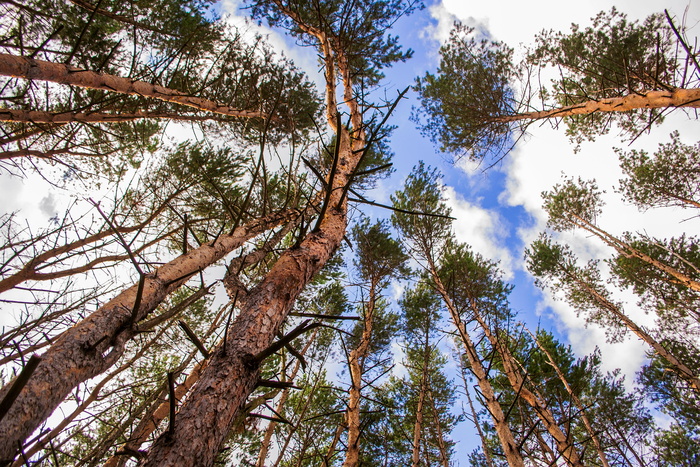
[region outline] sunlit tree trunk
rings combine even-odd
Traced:
[[[676,89],[668,91],[650,91],[645,94],[632,94],[622,97],[591,100],[586,102],[543,111],[531,112],[493,117],[490,121],[502,123],[523,120],[533,120],[564,117],[604,112],[624,112],[637,109],[648,109],[681,107],[696,108],[700,107],[700,89]]]
[[[235,109],[223,104],[186,94],[176,90],[138,80],[110,75],[84,70],[63,64],[44,61],[26,57],[7,54],[0,54],[0,75],[40,81],[46,81],[86,88],[139,96],[175,103],[214,113],[235,117],[254,118],[263,118],[267,116],[258,111]]]
[[[496,432],[503,448],[504,454],[510,467],[524,467],[523,459],[518,449],[513,435],[493,388],[488,378],[487,372],[483,365],[474,343],[469,335],[456,307],[442,282],[432,261],[429,259],[429,271],[438,292],[442,297],[454,324],[458,332],[459,338],[463,344],[470,368],[476,379],[483,396],[484,403],[492,418]]]
[[[42,356],[42,360],[0,423],[0,459],[12,459],[17,448],[51,413],[77,385],[107,370],[123,353],[125,345],[137,332],[136,324],[154,310],[170,293],[178,288],[192,276],[225,256],[248,240],[271,228],[299,215],[298,210],[289,210],[252,221],[238,228],[230,235],[223,235],[214,241],[203,245],[155,269],[153,273],[144,275],[143,280],[122,292],[89,316],[62,334]],[[11,386],[12,380],[0,392],[1,399]]]
[[[515,359],[509,350],[492,331],[484,319],[477,305],[472,301],[471,308],[476,320],[480,325],[490,343],[500,356],[503,364],[503,369],[515,393],[532,407],[550,435],[555,441],[559,452],[569,465],[577,467],[583,467],[578,453],[573,444],[573,440],[563,432],[544,400],[526,386],[528,378],[521,375]]]

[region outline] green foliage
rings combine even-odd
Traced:
[[[621,97],[632,94],[642,94],[654,90],[667,90],[685,86],[677,77],[676,40],[663,14],[652,14],[641,23],[628,21],[626,15],[612,8],[610,12],[600,12],[593,20],[592,26],[582,29],[574,23],[569,34],[552,31],[544,31],[537,36],[535,49],[530,52],[527,60],[536,66],[557,68],[561,78],[554,81],[551,96],[554,100],[554,106],[567,106],[607,98]],[[658,123],[662,121],[660,110],[635,110],[622,113],[590,113],[567,117],[567,134],[578,143],[608,132],[612,121],[617,122],[626,133],[633,134],[641,131],[654,121]]]
[[[620,190],[625,200],[634,204],[643,210],[658,207],[676,206],[681,207],[700,207],[700,151],[697,145],[688,145],[681,143],[678,131],[671,133],[672,142],[659,145],[659,149],[651,156],[644,150],[632,150],[628,152],[616,149],[621,167],[627,178],[620,179]]]
[[[497,117],[513,113],[517,105],[514,101],[514,93],[511,86],[516,74],[512,61],[513,50],[502,43],[486,39],[476,40],[474,29],[456,22],[450,34],[449,41],[440,48],[441,60],[436,74],[427,73],[423,78],[418,78],[415,88],[420,94],[422,108],[414,113],[413,118],[420,126],[423,134],[428,136],[443,151],[476,160],[488,155],[500,156],[512,146],[511,133],[517,124],[498,121]]]
[[[402,51],[397,36],[392,36],[388,31],[395,21],[423,6],[422,2],[414,0],[362,0],[351,2],[340,0],[318,0],[311,3],[299,0],[288,0],[281,2],[296,18],[292,19],[281,11],[274,1],[270,0],[250,2],[253,16],[259,20],[266,19],[271,25],[285,28],[304,45],[319,46],[318,39],[310,33],[306,27],[318,31],[330,40],[330,46],[337,52],[341,52],[347,57],[350,75],[357,84],[359,89],[375,87],[383,77],[382,70],[397,61],[404,61],[412,56],[412,50]]]
[[[578,266],[575,256],[568,246],[555,243],[546,234],[541,234],[539,238],[526,249],[525,254],[528,269],[536,278],[536,284],[541,287],[550,287],[556,292],[562,292],[566,301],[579,313],[584,313],[587,322],[594,322],[604,327],[609,340],[614,342],[623,338],[625,329],[616,312],[622,313],[622,305],[613,299],[602,281],[597,261],[592,260],[583,266]]]
[[[399,242],[391,238],[389,231],[389,224],[385,221],[378,221],[372,224],[369,218],[363,216],[352,229],[352,237],[356,250],[356,258],[353,262],[362,280],[374,284],[380,289],[386,287],[391,279],[404,277],[410,273],[406,265],[408,259]]]
[[[440,279],[447,289],[449,294],[460,313],[464,313],[467,321],[471,320],[471,309],[477,308],[480,314],[496,322],[505,322],[511,315],[507,299],[513,287],[502,280],[502,273],[497,269],[497,264],[486,259],[478,253],[474,252],[469,245],[449,241],[441,259],[438,271]]]
[[[444,203],[442,195],[440,182],[441,176],[437,170],[425,165],[421,160],[406,179],[403,190],[390,195],[394,207],[400,209],[414,212],[449,216],[450,210]],[[395,211],[391,217],[393,225],[401,232],[403,238],[408,242],[414,252],[425,258],[434,256],[450,235],[450,220],[444,217],[418,215]]]
[[[595,181],[585,181],[580,178],[576,181],[572,178],[566,180],[562,183],[554,186],[551,191],[542,193],[543,202],[543,208],[549,216],[548,226],[557,231],[565,231],[588,224],[595,224],[596,218],[602,211],[603,203],[601,199],[601,194]]]
[[[700,315],[698,308],[700,301],[700,294],[660,269],[634,256],[619,254],[609,261],[616,282],[621,286],[631,288],[640,298],[640,305],[649,310],[653,310],[665,319],[671,320],[675,317],[691,315],[697,319]],[[700,280],[700,244],[697,237],[682,236],[665,240],[652,238],[645,235],[636,235],[626,234],[624,240],[631,248],[653,258],[696,281]]]
[[[561,67],[565,75],[554,84],[554,96],[560,106],[565,106],[584,102],[592,99],[596,100],[655,90],[666,90],[675,86],[676,63],[673,56],[676,44],[674,35],[662,14],[655,14],[648,17],[641,23],[628,21],[625,14],[618,12],[614,7],[608,12],[600,12],[593,20],[592,26],[582,29],[577,24],[572,24],[570,33],[547,31],[540,33],[536,39],[537,45],[527,59],[535,65]]]

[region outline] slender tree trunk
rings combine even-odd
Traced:
[[[672,370],[680,377],[689,383],[694,390],[700,392],[700,380],[691,369],[677,358],[660,343],[655,339],[614,304],[584,281],[577,276],[571,274],[568,270],[564,269],[564,273],[587,291],[590,295],[596,301],[603,307],[609,311],[617,318],[629,329],[642,340],[648,344],[655,352],[669,363]]]
[[[503,448],[503,452],[510,467],[525,467],[523,460],[499,402],[491,384],[488,379],[488,375],[482,363],[475,346],[464,325],[458,312],[438,274],[432,259],[428,257],[429,271],[439,293],[442,297],[465,348],[465,353],[469,362],[470,368],[476,379],[483,396],[487,410],[491,415],[496,432]]]
[[[546,356],[550,365],[555,371],[560,380],[565,387],[569,395],[576,406],[586,429],[594,444],[603,467],[609,467],[609,465],[606,454],[602,448],[600,441],[586,413],[586,408],[580,399],[576,394],[558,365],[556,363],[552,355],[538,340],[535,335],[534,335],[528,330],[534,341],[538,347]]]
[[[439,417],[438,410],[432,391],[428,391],[428,397],[431,402],[433,415],[433,420],[435,424],[436,430],[438,448],[440,453],[441,462],[443,467],[449,467],[449,460],[447,449],[443,435],[442,428]]]
[[[414,424],[411,463],[412,461],[412,467],[418,467],[420,458],[420,445],[423,426],[423,408],[428,385],[428,362],[430,349],[429,340],[429,335],[430,325],[428,321],[424,343],[424,355],[419,392],[419,396],[416,411],[416,420]]]
[[[31,80],[46,81],[87,88],[157,99],[191,107],[201,110],[234,117],[253,118],[264,118],[267,116],[259,111],[242,110],[201,98],[191,96],[176,90],[134,79],[121,77],[84,70],[67,65],[7,54],[0,54],[0,75],[21,78]]]
[[[340,440],[341,434],[348,428],[344,423],[339,423],[332,441],[329,446],[328,450],[324,456],[322,467],[330,467],[332,464],[331,460],[335,453],[337,444]]]
[[[153,310],[173,291],[182,285],[193,275],[217,261],[251,238],[299,215],[297,210],[289,210],[255,220],[236,229],[232,234],[219,237],[216,241],[208,243],[185,254],[156,269],[154,273],[145,275],[142,281],[125,290],[89,316],[61,335],[46,353],[4,418],[0,422],[0,460],[12,460],[17,449],[63,400],[69,392],[79,384],[103,372],[116,362],[123,352],[125,344],[136,332],[136,324]],[[0,399],[4,396],[13,382],[9,382],[0,392]]]
[[[582,115],[603,112],[624,112],[636,109],[645,109],[682,107],[695,108],[700,107],[700,89],[681,89],[669,91],[650,91],[645,94],[632,94],[622,97],[591,100],[586,102],[544,111],[532,112],[494,117],[489,121],[502,123],[523,120],[533,120],[566,117],[576,115]]]
[[[275,429],[278,423],[271,420],[266,429],[265,435],[260,448],[256,465],[256,467],[264,467],[264,466]],[[291,389],[286,387],[282,392],[275,408],[276,412],[283,414],[285,405],[289,396]],[[304,356],[316,338],[317,330],[315,330],[303,348],[299,353]],[[301,361],[297,359],[292,372],[287,380],[293,382],[301,366]]]
[[[360,429],[361,421],[360,412],[362,381],[364,362],[368,354],[371,341],[376,301],[376,283],[371,283],[363,321],[364,325],[362,335],[358,346],[349,353],[348,364],[350,370],[351,382],[349,390],[348,405],[346,413],[346,420],[348,431],[346,454],[343,467],[354,467],[359,464],[360,442]]]
[[[488,340],[501,357],[504,371],[515,393],[532,407],[550,435],[555,440],[559,452],[569,465],[576,467],[583,467],[579,455],[568,436],[562,430],[544,400],[525,386],[529,379],[527,376],[523,377],[520,373],[515,359],[507,347],[503,345],[484,320],[476,304],[472,299],[471,308],[475,318],[482,328]]]
[[[460,373],[464,382],[465,390],[465,395],[469,405],[473,423],[480,438],[483,453],[488,467],[493,467],[493,462],[490,451],[487,446],[486,438],[479,422],[478,416],[476,412],[471,398],[465,373],[466,369],[462,366]]]
[[[617,238],[577,215],[570,213],[573,218],[576,219],[575,225],[597,236],[607,244],[615,249],[621,255],[628,258],[637,258],[651,265],[677,279],[678,283],[683,285],[695,291],[700,292],[700,282],[672,267],[652,257]],[[697,266],[692,265],[699,273],[700,271]],[[688,262],[684,260],[688,265]]]

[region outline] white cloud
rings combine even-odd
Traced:
[[[466,200],[451,187],[445,186],[444,191],[446,203],[452,210],[452,216],[457,219],[453,222],[453,229],[457,239],[470,245],[479,253],[491,260],[500,262],[500,268],[504,273],[506,279],[511,278],[513,259],[509,251],[504,245],[504,241],[507,231],[498,213],[478,206]]]

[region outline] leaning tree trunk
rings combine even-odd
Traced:
[[[438,292],[441,296],[448,310],[462,342],[465,348],[465,352],[472,372],[476,378],[484,399],[484,403],[492,418],[497,435],[501,443],[506,460],[510,467],[524,467],[524,462],[497,397],[489,380],[487,372],[482,363],[474,343],[469,335],[456,307],[443,284],[438,274],[433,261],[429,258],[429,271]]]
[[[686,365],[671,352],[664,347],[661,343],[648,333],[645,329],[638,325],[616,305],[577,276],[573,275],[568,271],[564,270],[565,273],[580,286],[602,307],[606,309],[638,337],[647,344],[661,357],[668,362],[670,366],[670,370],[686,381],[696,391],[700,393],[700,378]]]
[[[289,249],[282,255],[265,277],[247,296],[223,346],[215,352],[209,365],[175,419],[173,432],[164,434],[155,442],[144,463],[148,466],[207,466],[212,465],[236,417],[254,388],[259,377],[261,361],[258,356],[270,347],[298,296],[316,273],[321,269],[340,246],[347,228],[347,190],[365,150],[365,128],[361,110],[354,96],[352,76],[342,49],[333,49],[330,39],[323,32],[306,27],[319,42],[325,66],[327,116],[330,126],[336,133],[336,154],[324,188],[324,200],[316,227],[308,233],[300,244]],[[349,109],[351,129],[339,123],[341,118],[336,100],[337,76],[341,76],[346,105]],[[283,12],[295,20],[299,19],[279,2]]]
[[[168,102],[175,103],[218,114],[235,117],[254,118],[266,118],[264,112],[236,109],[224,104],[193,96],[188,95],[180,91],[142,81],[80,69],[69,65],[44,61],[26,57],[7,54],[0,54],[0,75],[40,81],[46,81],[87,88],[157,99]]]
[[[92,314],[62,334],[42,356],[40,362],[12,405],[0,422],[0,461],[11,461],[18,449],[25,441],[77,385],[107,370],[123,353],[126,344],[137,332],[136,324],[154,310],[172,292],[181,286],[193,275],[212,264],[257,235],[299,215],[298,210],[292,209],[252,221],[238,228],[230,235],[223,235],[214,241],[192,250],[156,269],[153,273],[144,275],[140,282],[123,291]],[[0,391],[0,399],[4,398],[12,385],[13,380]]]
[[[149,466],[211,465],[228,433],[232,422],[243,406],[248,396],[254,389],[259,376],[260,362],[257,356],[271,345],[292,307],[297,296],[337,249],[345,233],[347,221],[347,199],[339,205],[342,189],[356,165],[359,154],[353,154],[348,131],[340,127],[340,152],[338,167],[326,213],[319,228],[309,233],[299,246],[286,250],[260,284],[250,292],[228,334],[228,340],[216,352],[193,392],[178,413],[174,425],[174,433],[161,436],[152,447],[145,464]]]
[[[518,369],[515,359],[507,347],[501,343],[499,339],[491,330],[483,318],[477,306],[472,299],[471,308],[475,317],[489,341],[501,358],[504,372],[513,390],[518,396],[532,407],[550,435],[554,440],[560,455],[573,467],[583,467],[580,457],[573,444],[573,440],[560,428],[554,416],[544,400],[526,387],[526,382],[530,380],[527,375],[523,378]]]
[[[700,108],[700,89],[695,88],[689,89],[680,88],[669,91],[650,91],[645,94],[632,94],[621,97],[592,100],[581,103],[548,110],[492,117],[490,121],[498,123],[504,123],[523,120],[534,120],[556,118],[605,112],[625,112],[637,109],[674,108],[682,107],[695,108]]]
[[[606,455],[602,447],[600,440],[591,423],[586,412],[587,409],[581,400],[575,392],[559,366],[555,361],[552,355],[539,341],[535,335],[528,330],[535,343],[538,347],[546,356],[549,364],[555,371],[578,410],[585,427],[594,444],[597,453],[603,467],[609,467],[609,463]]]
[[[34,111],[15,109],[0,109],[0,121],[20,123],[62,124],[67,123],[111,123],[128,122],[143,119],[155,119],[185,121],[200,121],[215,120],[225,118],[213,113],[201,115],[195,115],[155,112],[116,113],[104,112],[56,112]]]

